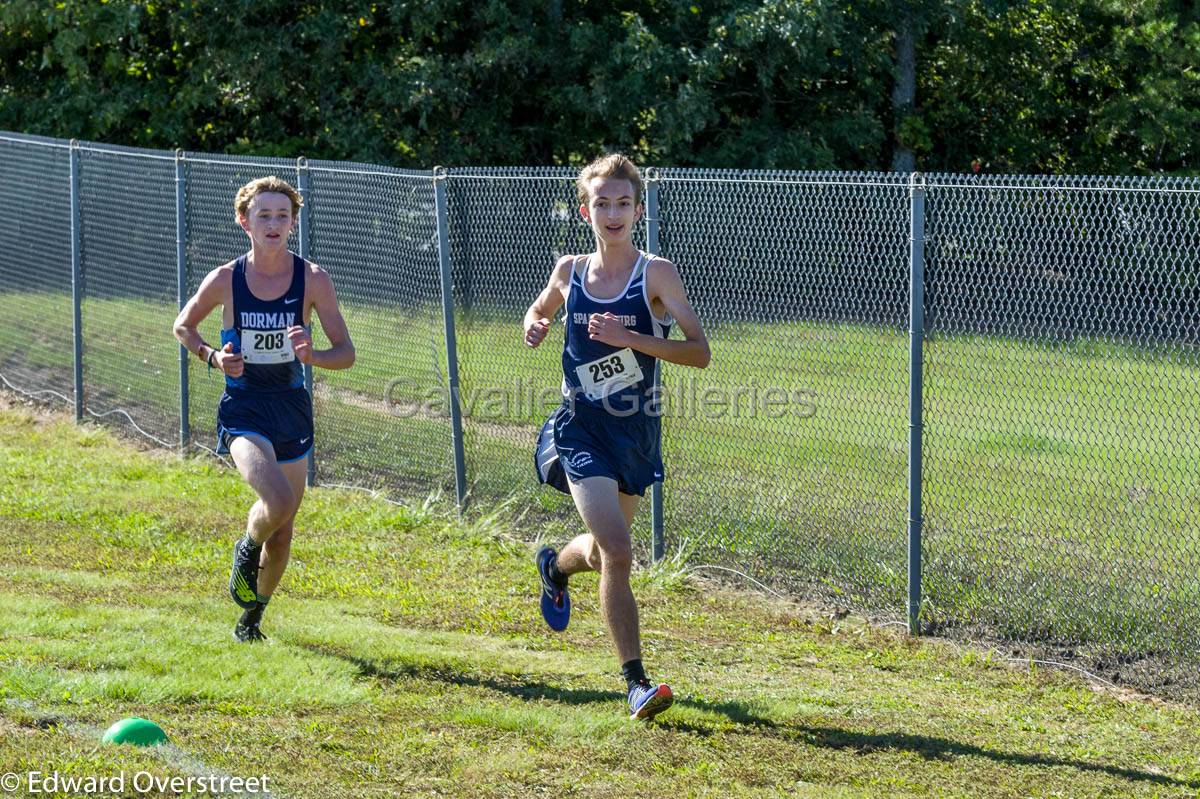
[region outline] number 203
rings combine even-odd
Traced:
[[[278,332],[276,333],[255,333],[254,340],[254,347],[259,350],[264,349],[282,349],[284,340],[284,332]]]

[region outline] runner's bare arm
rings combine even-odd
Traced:
[[[187,350],[203,361],[207,361],[213,350],[217,349],[218,355],[213,364],[219,364],[221,357],[231,353],[224,353],[209,343],[204,341],[198,330],[199,326],[215,308],[228,302],[231,290],[231,266],[227,264],[209,272],[202,281],[197,291],[187,302],[174,321],[174,335]]]
[[[536,348],[548,333],[550,321],[565,302],[568,289],[574,257],[567,255],[559,259],[552,271],[547,285],[527,310],[523,321],[525,344],[532,348]]]
[[[707,339],[699,320],[689,301],[677,268],[671,262],[656,258],[647,269],[647,294],[651,300],[658,299],[678,325],[685,338],[683,341],[664,339],[631,331],[613,314],[593,314],[589,322],[589,337],[613,346],[628,347],[669,362],[701,368],[707,367],[711,359],[711,353]]]
[[[298,359],[303,363],[328,369],[346,369],[353,365],[357,356],[348,329],[339,307],[332,281],[327,272],[312,264],[305,287],[306,295],[312,298],[312,307],[319,318],[323,330],[331,345],[328,349],[318,350],[314,348],[310,333],[303,326],[297,325],[289,328],[287,332]]]

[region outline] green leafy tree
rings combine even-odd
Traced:
[[[1194,172],[1200,120],[1200,25],[1194,5],[1177,0],[858,0],[359,0],[294,2],[234,0],[10,0],[0,5],[0,128],[153,147],[364,160],[403,166],[578,163],[607,148],[621,148],[649,163],[760,168],[1035,171]]]

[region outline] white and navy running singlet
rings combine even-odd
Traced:
[[[597,299],[586,290],[587,258],[581,258],[574,263],[566,305],[566,338],[562,357],[564,404],[551,416],[540,433],[534,456],[539,480],[569,494],[568,480],[575,482],[594,475],[614,478],[622,494],[642,495],[649,486],[663,478],[660,441],[661,421],[656,393],[657,359],[640,351],[612,346],[589,338],[587,325],[591,314],[612,313],[629,329],[645,335],[666,338],[673,320],[653,315],[646,287],[646,270],[654,257],[641,252],[624,289],[612,299]]]
[[[592,314],[612,313],[630,330],[659,338],[667,338],[672,322],[670,318],[660,319],[653,315],[646,287],[646,270],[654,257],[640,252],[625,288],[612,299],[597,299],[587,291],[586,280],[589,258],[585,256],[574,264],[566,304],[566,341],[562,357],[564,398],[574,394],[576,403],[612,410],[621,413],[630,411],[643,412],[653,398],[658,366],[656,357],[628,348],[619,348],[588,338],[588,320]]]
[[[250,291],[246,278],[246,255],[235,260],[232,281],[234,327],[221,331],[221,345],[232,342],[235,350],[243,354],[244,372],[237,378],[226,376],[226,387],[255,391],[276,391],[304,386],[303,366],[296,358],[286,331],[291,326],[303,323],[305,275],[305,261],[293,253],[293,273],[291,283],[283,296],[269,301],[260,299]]]
[[[221,346],[233,343],[233,351],[243,354],[243,374],[236,378],[226,375],[226,387],[218,408],[218,453],[225,453],[234,437],[254,434],[272,443],[278,463],[305,458],[312,447],[313,430],[311,398],[305,386],[303,366],[296,356],[286,330],[293,325],[303,325],[306,263],[293,253],[293,273],[289,287],[282,297],[264,301],[250,291],[246,278],[246,255],[235,260],[232,279],[233,327],[221,330]]]

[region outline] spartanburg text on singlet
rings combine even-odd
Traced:
[[[655,357],[627,347],[617,347],[591,339],[588,334],[588,321],[592,314],[612,313],[629,329],[641,334],[667,339],[672,319],[654,317],[646,287],[646,271],[654,256],[640,252],[624,290],[611,299],[598,299],[588,293],[585,282],[590,258],[582,257],[573,264],[566,306],[566,338],[562,357],[564,398],[573,398],[574,402],[623,414],[646,411],[654,398],[658,365]]]

